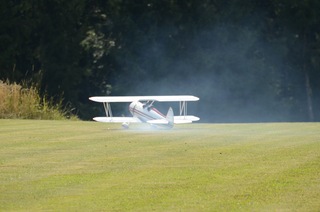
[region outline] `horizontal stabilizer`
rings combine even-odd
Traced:
[[[137,119],[133,117],[95,117],[92,119],[98,122],[106,122],[121,123],[125,122],[132,123],[137,123],[142,122]]]

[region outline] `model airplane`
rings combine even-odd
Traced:
[[[154,126],[160,126],[168,128],[172,128],[174,124],[191,123],[200,120],[197,116],[187,115],[187,101],[197,101],[200,99],[198,97],[187,95],[173,95],[171,96],[102,96],[90,97],[89,99],[93,101],[103,103],[104,109],[105,109],[106,117],[96,117],[92,119],[99,122],[117,122],[122,123],[123,128],[128,128],[130,123],[137,123],[142,122],[150,124]],[[129,106],[129,110],[133,117],[113,117],[110,102],[131,102]],[[154,101],[163,102],[179,102],[179,107],[180,111],[179,116],[175,116],[171,107],[169,109],[166,115],[164,115],[156,109],[153,105]]]

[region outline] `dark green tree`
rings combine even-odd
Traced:
[[[87,101],[90,95],[104,95],[193,94],[201,97],[201,102],[192,109],[206,121],[311,121],[320,119],[320,62],[319,3],[314,0],[293,1],[271,0],[266,1],[236,0],[225,1],[221,0],[168,0],[163,1],[153,0],[130,1],[108,0],[80,0],[26,1],[2,0],[0,6],[0,79],[15,81],[27,80],[35,81],[40,85],[43,92],[54,98],[63,95],[65,104],[74,106],[81,118],[88,119],[94,114],[102,112],[100,106]]]

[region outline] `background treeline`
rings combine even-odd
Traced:
[[[0,79],[15,82],[27,81],[38,84],[42,93],[59,100],[64,96],[64,104],[72,105],[81,119],[90,119],[96,115],[102,115],[102,106],[88,101],[88,97],[94,95],[147,95],[190,94],[200,96],[200,102],[190,104],[189,111],[199,116],[203,121],[218,122],[287,121],[320,121],[320,1],[316,0],[227,0],[74,0],[0,0]],[[120,111],[127,107],[117,106],[113,109]]]

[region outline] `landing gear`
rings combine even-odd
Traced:
[[[153,108],[153,105],[154,101],[148,101],[145,103],[143,103],[143,108],[147,108],[148,112],[149,111]]]
[[[123,122],[122,125],[123,129],[129,129],[129,123],[127,122]]]

